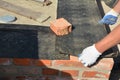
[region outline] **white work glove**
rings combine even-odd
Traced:
[[[112,9],[107,13],[106,13],[104,17],[98,22],[104,24],[112,25],[116,23],[119,15],[120,14],[116,12]]]
[[[80,62],[84,64],[84,66],[87,66],[85,67],[93,65],[101,54],[95,47],[95,43],[94,45],[88,47],[83,50],[79,57],[79,60],[82,61]]]

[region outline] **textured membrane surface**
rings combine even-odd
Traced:
[[[0,57],[9,57],[31,58],[50,59],[69,59],[69,54],[76,56],[81,53],[84,48],[91,45],[101,39],[105,36],[107,35],[107,31],[104,25],[98,23],[101,18],[101,14],[100,13],[99,8],[95,0],[58,0],[57,18],[61,18],[62,17],[66,19],[72,24],[73,28],[72,32],[70,34],[63,36],[57,36],[51,31],[49,27],[45,27],[32,25],[26,25],[0,24]],[[111,53],[113,51],[111,50],[107,52]]]
[[[69,59],[69,56],[66,54],[60,54],[59,51],[56,50],[56,35],[49,29],[51,28],[46,27],[31,25],[23,25],[7,24],[0,24],[0,45],[1,43],[0,48],[0,57],[9,58],[31,58],[48,59]]]
[[[73,29],[72,33],[66,36],[61,37],[57,37],[59,44],[63,44],[64,45],[60,45],[59,48],[60,50],[65,52],[68,53],[72,53],[72,55],[78,55],[76,54],[81,53],[82,50],[86,47],[93,44],[94,43],[104,37],[107,33],[105,29],[104,25],[102,25],[98,23],[101,18],[101,17],[97,3],[96,4],[95,0],[70,0],[66,2],[66,0],[59,0],[58,3],[58,18],[60,17],[64,17],[66,19],[73,25]],[[66,50],[67,48],[67,52]]]

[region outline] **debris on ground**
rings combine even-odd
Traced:
[[[53,3],[49,0],[44,0],[43,6],[47,6],[51,4]]]
[[[51,2],[53,1],[47,0],[36,0],[36,1],[44,3],[43,4],[43,6],[47,6],[53,3]]]

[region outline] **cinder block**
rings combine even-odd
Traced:
[[[69,34],[72,30],[72,26],[67,20],[63,18],[60,18],[54,21],[51,21],[50,23],[50,27],[53,32],[57,35],[64,35]]]

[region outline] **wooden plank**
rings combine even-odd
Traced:
[[[0,3],[0,8],[2,8],[15,13],[21,15],[25,17],[27,17],[31,19],[35,20],[39,22],[43,22],[49,19],[51,17],[48,15],[44,14],[41,12],[37,12],[30,10],[31,9],[21,7],[8,2],[1,0]]]

